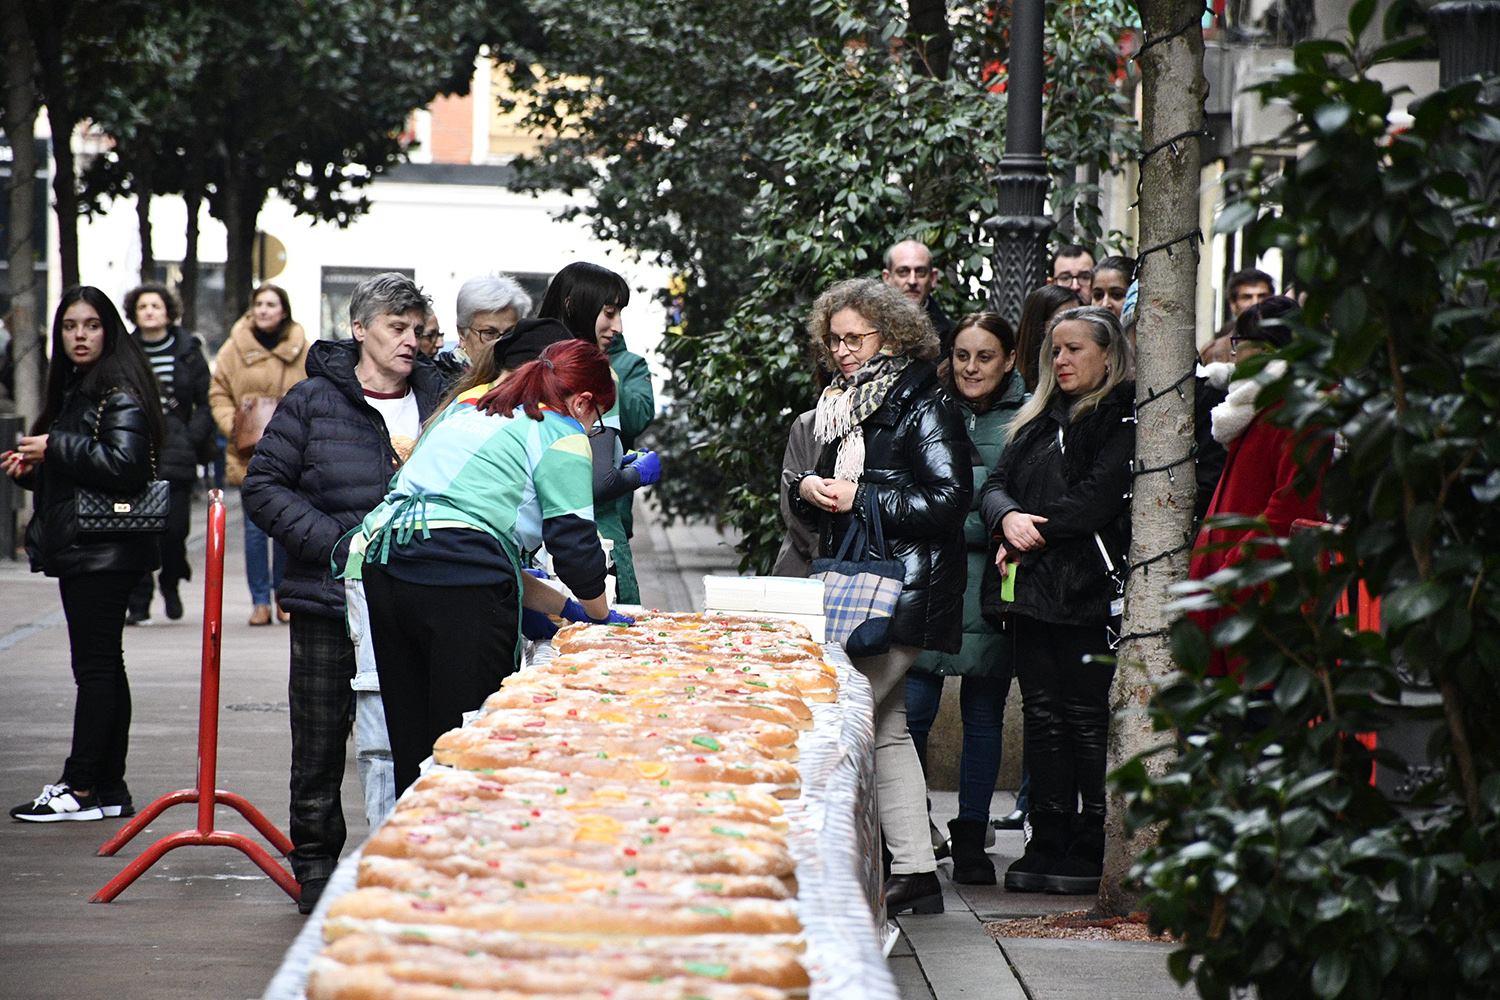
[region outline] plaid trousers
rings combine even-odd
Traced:
[[[331,876],[348,835],[342,809],[341,790],[354,711],[354,693],[350,685],[356,670],[355,652],[343,619],[293,611],[290,630],[290,671],[288,693],[292,742],[290,838],[294,846],[289,859],[298,882]]]

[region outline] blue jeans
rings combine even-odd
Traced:
[[[961,678],[960,701],[963,734],[959,770],[959,819],[988,821],[991,800],[1001,763],[1004,708],[1010,684],[1009,673],[1002,677],[965,676]],[[908,726],[925,768],[927,739],[941,700],[944,676],[913,669],[906,674],[906,693]]]
[[[279,593],[287,559],[286,550],[278,543],[274,542],[246,514],[243,519],[245,532],[244,549],[248,585],[254,605],[269,605],[271,601],[271,592],[276,589]]]

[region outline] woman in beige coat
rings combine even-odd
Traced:
[[[306,377],[307,338],[302,327],[293,321],[286,291],[268,282],[256,289],[250,310],[234,324],[230,336],[218,353],[209,397],[215,421],[226,439],[226,471],[230,484],[241,485],[250,457],[276,405],[292,386]],[[287,553],[246,516],[244,520],[246,574],[254,605],[250,626],[271,624],[271,593],[279,589]],[[284,623],[288,617],[278,609],[277,615]]]

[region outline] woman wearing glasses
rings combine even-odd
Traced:
[[[440,353],[433,359],[447,383],[452,386],[470,368],[483,352],[491,350],[496,340],[512,330],[531,310],[532,300],[517,282],[505,275],[489,275],[470,279],[461,286],[456,303],[458,343],[453,350]]]
[[[343,577],[363,580],[398,792],[410,785],[437,737],[456,726],[516,668],[521,607],[578,621],[632,623],[609,609],[604,587],[605,565],[593,518],[593,477],[587,432],[614,403],[615,390],[606,356],[594,347],[571,340],[549,346],[537,359],[517,368],[503,383],[478,385],[451,395],[391,484],[391,491],[354,532]],[[521,571],[523,554],[545,543],[559,578],[578,596],[573,601]]]
[[[854,658],[854,665],[870,679],[875,699],[876,771],[881,828],[892,859],[885,891],[887,912],[941,913],[943,904],[928,827],[925,786],[921,765],[907,726],[904,676],[923,649],[955,654],[961,647],[966,566],[963,526],[972,495],[970,446],[961,409],[942,389],[932,360],[940,350],[930,319],[909,299],[877,279],[854,279],[833,284],[815,303],[807,325],[821,362],[835,375],[817,403],[813,434],[821,449],[815,468],[796,479],[789,490],[793,513],[820,531],[821,551],[833,553],[856,518],[872,523],[878,517],[887,545],[886,557],[902,561],[905,577],[893,617],[889,652]]]

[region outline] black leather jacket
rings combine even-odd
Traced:
[[[315,341],[308,349],[307,378],[292,387],[279,405],[251,459],[242,488],[244,507],[254,523],[287,549],[289,559],[277,600],[286,610],[330,617],[344,617],[344,583],[331,575],[330,559],[343,534],[358,524],[383,499],[400,464],[382,416],[366,402],[354,370],[361,354],[358,342]],[[431,413],[444,387],[436,368],[428,357],[419,355],[409,379],[422,420]]]
[[[866,458],[853,507],[858,514],[879,511],[890,557],[901,560],[905,569],[903,589],[894,612],[892,642],[940,652],[958,652],[962,641],[962,606],[966,580],[966,556],[963,527],[973,494],[969,443],[961,408],[941,388],[933,364],[914,360],[892,386],[880,408],[863,421]],[[792,510],[803,521],[821,529],[820,547],[824,555],[835,553],[852,519],[849,514],[828,515],[804,501],[793,482],[788,497]],[[831,477],[837,444],[823,447],[815,473]]]
[[[78,534],[75,489],[81,485],[123,495],[136,493],[150,481],[152,473],[152,447],[147,416],[136,398],[121,389],[110,392],[103,404],[70,387],[50,428],[43,462],[19,483],[36,491],[34,514],[27,530],[25,543],[32,569],[53,577],[71,577],[100,572],[148,572],[160,566],[159,546],[156,534]]]
[[[1098,625],[1107,622],[1115,590],[1093,533],[1098,532],[1117,569],[1125,565],[1130,539],[1131,463],[1134,457],[1135,427],[1133,420],[1134,382],[1125,382],[1116,387],[1094,410],[1071,423],[1067,422],[1067,397],[1060,395],[1053,408],[1017,431],[981,491],[980,509],[991,532],[999,538],[1003,516],[1014,510],[1049,518],[1036,526],[1047,545],[1032,552],[1020,553],[1013,603],[1000,601],[1000,577],[990,559],[982,587],[982,611],[987,617],[1013,613],[1055,624]],[[1062,427],[1065,448],[1058,447],[1058,427]]]

